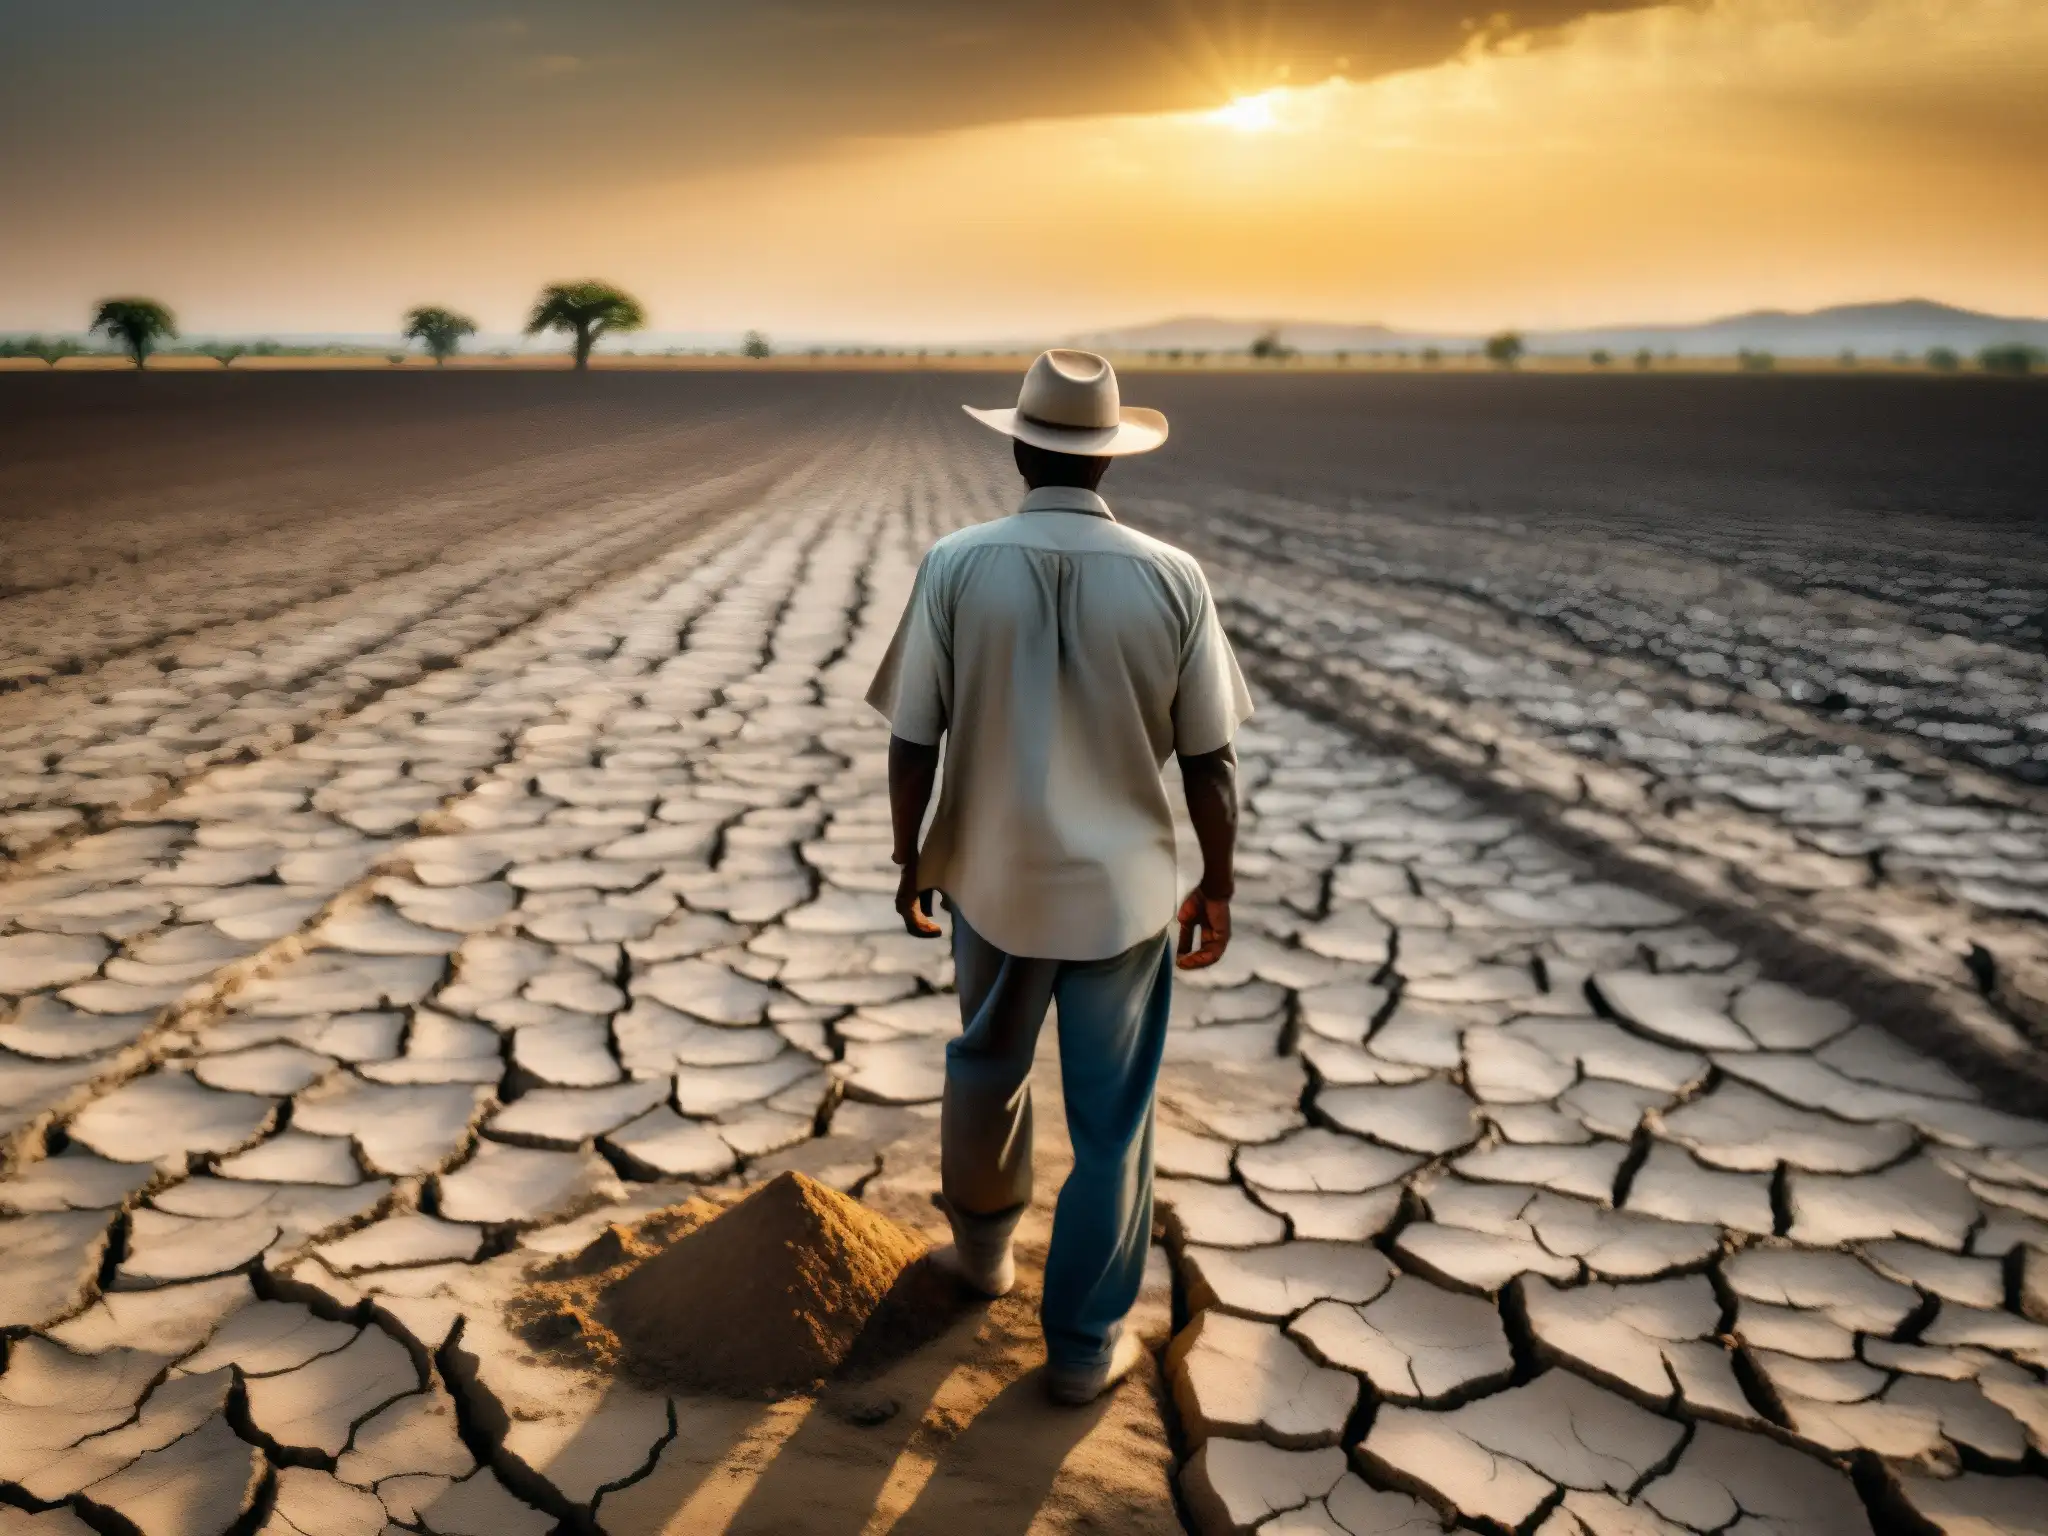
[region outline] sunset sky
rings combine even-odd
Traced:
[[[0,0],[0,331],[78,328],[93,298],[133,290],[165,299],[191,332],[389,332],[405,305],[434,300],[469,310],[490,330],[515,329],[540,281],[600,274],[638,293],[661,331],[934,342],[1027,339],[1190,312],[1476,329],[1695,318],[1744,309],[1922,295],[2006,313],[2048,314],[2048,4],[2041,0],[1692,0],[1676,5],[1537,3],[1510,9],[1450,0],[1044,0],[1023,8],[968,0],[590,0],[519,5],[416,0]]]

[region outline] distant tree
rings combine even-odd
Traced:
[[[175,339],[178,333],[174,316],[166,306],[147,298],[129,297],[108,299],[100,303],[89,328],[90,332],[103,331],[129,354],[138,369],[145,368],[150,354],[161,340]]]
[[[2041,349],[2020,343],[2006,343],[1987,347],[1981,350],[1978,356],[1979,365],[1985,372],[2012,375],[2025,375],[2048,363],[2048,356]]]
[[[83,349],[79,344],[67,338],[44,338],[38,335],[30,335],[22,345],[21,350],[24,355],[36,357],[52,368],[65,358],[79,354]]]
[[[402,366],[406,363],[408,354],[404,352],[385,353],[387,363],[395,367]]]
[[[1738,365],[1742,371],[1759,373],[1772,371],[1775,366],[1775,358],[1769,351],[1743,349],[1738,352]]]
[[[420,306],[409,310],[405,316],[405,325],[401,333],[405,340],[418,340],[439,366],[444,366],[447,358],[458,352],[462,339],[475,334],[478,329],[476,322],[463,314],[438,306]]]
[[[1511,330],[1502,332],[1488,338],[1484,346],[1484,354],[1489,361],[1502,368],[1514,368],[1526,351],[1524,340],[1519,333]]]
[[[1350,351],[1341,349],[1333,352],[1333,360],[1338,367],[1348,366],[1350,360]]]
[[[1422,349],[1421,358],[1425,365],[1433,367],[1439,365],[1442,359],[1442,350],[1435,346],[1429,346]]]
[[[1604,349],[1594,349],[1589,356],[1589,362],[1596,367],[1607,367],[1612,361],[1611,353]]]
[[[1845,348],[1838,355],[1837,361],[1839,366],[1846,369],[1852,369],[1858,366],[1859,358],[1857,352],[1850,348]]]
[[[639,330],[646,324],[645,312],[637,300],[616,287],[593,278],[574,282],[550,284],[542,290],[525,328],[526,335],[552,330],[569,332],[573,338],[575,368],[587,370],[589,354],[597,341],[606,334]]]
[[[220,343],[213,343],[201,349],[201,353],[219,362],[223,368],[231,367],[234,361],[247,352],[248,348],[240,344]]]
[[[1251,358],[1262,361],[1284,361],[1293,354],[1293,349],[1285,344],[1277,329],[1268,329],[1256,337],[1247,348]]]
[[[1935,371],[1950,372],[1957,370],[1960,365],[1960,357],[1954,349],[1946,346],[1935,346],[1926,353],[1925,360],[1927,367]]]
[[[1634,360],[1635,367],[1639,370],[1649,370],[1654,367],[1655,359],[1654,354],[1648,347],[1637,350]]]
[[[264,338],[259,340],[250,347],[250,355],[264,357],[281,356],[284,350],[276,340]]]
[[[1184,355],[1184,350],[1180,348],[1173,348],[1168,350],[1167,356],[1168,360],[1176,364],[1182,362]]]

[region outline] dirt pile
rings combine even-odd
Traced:
[[[956,1310],[951,1288],[917,1262],[927,1246],[917,1234],[798,1172],[784,1173],[720,1214],[699,1200],[657,1214],[630,1228],[613,1226],[577,1255],[542,1272],[514,1310],[514,1324],[527,1339],[605,1368],[621,1368],[650,1386],[767,1397],[810,1387],[846,1367],[898,1352]]]

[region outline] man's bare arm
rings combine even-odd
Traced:
[[[888,768],[893,845],[891,858],[901,869],[895,905],[910,935],[926,938],[940,937],[941,929],[919,908],[918,839],[937,778],[941,749],[916,743],[891,735]]]
[[[1197,888],[1188,896],[1179,913],[1178,967],[1186,970],[1211,966],[1223,955],[1230,938],[1230,902],[1234,894],[1234,855],[1238,821],[1235,747],[1227,745],[1216,752],[1178,758],[1189,812],[1203,860],[1203,872]]]

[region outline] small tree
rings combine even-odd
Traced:
[[[1639,370],[1646,371],[1654,368],[1655,360],[1653,352],[1648,348],[1641,348],[1636,352],[1634,360],[1635,367]]]
[[[772,355],[773,349],[766,335],[759,330],[749,329],[743,336],[741,351],[745,357],[755,360],[764,360]]]
[[[1294,351],[1284,343],[1277,329],[1268,329],[1254,339],[1247,350],[1251,358],[1262,361],[1285,361]]]
[[[1946,346],[1936,346],[1929,349],[1925,357],[1926,365],[1932,370],[1944,372],[1955,372],[1960,365],[1960,357],[1954,349]]]
[[[223,368],[231,367],[235,360],[246,353],[248,348],[240,344],[214,343],[201,349],[202,355],[210,357],[220,363]]]
[[[407,311],[402,337],[407,340],[417,340],[435,360],[437,366],[444,366],[447,358],[458,351],[463,338],[475,334],[478,328],[476,322],[460,313],[438,306],[419,306]]]
[[[1859,358],[1857,352],[1850,348],[1845,348],[1839,353],[1837,361],[1839,366],[1845,369],[1852,369],[1858,366]]]
[[[160,341],[178,336],[175,318],[167,307],[151,299],[130,297],[103,300],[97,308],[89,332],[103,331],[130,355],[138,369],[146,368],[148,357]]]
[[[83,350],[79,344],[67,338],[44,338],[39,335],[31,335],[23,344],[21,350],[24,355],[36,357],[52,368],[65,358],[77,355]]]
[[[1497,366],[1510,369],[1516,366],[1526,350],[1524,340],[1519,333],[1511,330],[1502,332],[1488,338],[1484,347],[1484,355]]]
[[[1738,365],[1744,372],[1769,372],[1775,368],[1775,357],[1768,351],[1744,349],[1738,352]]]
[[[1427,366],[1434,367],[1440,364],[1442,359],[1442,352],[1440,348],[1435,346],[1429,346],[1422,349],[1421,354],[1421,360]]]
[[[643,329],[647,319],[639,302],[613,285],[593,279],[572,282],[551,284],[542,290],[524,330],[528,336],[550,330],[570,332],[573,339],[575,367],[579,370],[587,369],[590,351],[605,334]]]
[[[1612,360],[1611,354],[1606,349],[1594,349],[1589,356],[1590,363],[1595,367],[1603,368],[1609,365]]]
[[[2022,343],[2006,343],[1986,347],[1980,351],[1978,359],[1980,367],[1986,372],[2019,376],[2028,374],[2048,360],[2048,356],[2039,349]]]

